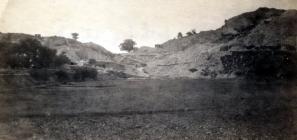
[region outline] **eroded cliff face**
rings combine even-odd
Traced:
[[[216,30],[201,32],[198,34],[177,39],[170,40],[159,46],[156,50],[160,50],[158,55],[153,55],[144,70],[153,77],[177,77],[200,78],[228,78],[242,76],[259,76],[283,78],[295,76],[297,71],[296,67],[297,27],[297,10],[283,10],[264,8],[259,8],[258,10],[237,16],[225,21],[225,25]],[[151,54],[146,52],[146,55]]]

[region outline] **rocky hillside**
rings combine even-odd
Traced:
[[[94,59],[98,61],[105,61],[109,62],[113,61],[114,54],[111,53],[101,46],[94,43],[82,43],[78,41],[71,39],[61,37],[53,36],[49,37],[41,38],[41,43],[42,41],[43,45],[47,46],[50,48],[57,50],[58,54],[63,52],[73,61],[79,63],[81,63],[90,59]]]
[[[32,35],[17,33],[0,33],[0,42],[5,42],[17,44],[27,39],[32,39],[40,41],[42,45],[49,48],[57,51],[57,55],[64,54],[68,57],[71,61],[80,66],[84,66],[96,68],[100,75],[111,75],[114,77],[126,77],[135,76],[148,77],[141,69],[138,69],[138,63],[133,62],[132,64],[122,63],[126,59],[121,55],[116,55],[108,51],[101,46],[94,43],[82,43],[78,41],[71,39],[57,36],[43,37],[40,35]],[[96,61],[89,65],[90,60]]]
[[[111,53],[101,46],[93,43],[82,43],[78,41],[71,39],[62,37],[54,36],[46,37],[42,37],[39,35],[32,36],[32,35],[16,33],[1,33],[0,36],[0,42],[6,41],[9,42],[14,43],[18,43],[22,40],[30,38],[34,38],[40,41],[43,45],[52,49],[57,50],[57,54],[65,53],[66,56],[72,60],[72,62],[79,63],[81,63],[90,59],[94,59],[100,61],[113,61],[114,54]]]
[[[65,53],[71,60],[79,65],[88,65],[96,68],[100,71],[105,72],[111,71],[131,75],[142,77],[160,78],[164,77],[175,78],[229,78],[241,76],[261,76],[277,78],[287,78],[297,75],[297,57],[296,53],[297,41],[297,10],[285,10],[265,8],[260,8],[255,11],[242,14],[226,20],[224,25],[220,28],[215,30],[206,31],[176,39],[170,40],[162,44],[156,45],[156,48],[144,47],[138,49],[131,53],[121,54],[113,54],[99,45],[92,43],[82,43],[75,40],[57,36],[47,37],[41,37],[40,35],[30,36],[32,35],[10,33],[6,34],[0,34],[0,41],[7,41],[16,43],[25,38],[36,38],[45,46],[57,50],[58,54]],[[86,63],[91,59],[97,60],[91,64]]]
[[[227,20],[223,26],[217,30],[207,31],[177,39],[170,40],[158,46],[155,50],[143,51],[139,50],[129,56],[129,58],[134,59],[141,60],[145,59],[146,65],[143,70],[153,77],[179,77],[202,78],[228,78],[242,75],[257,76],[265,76],[282,78],[283,77],[290,77],[296,73],[297,57],[296,58],[297,30],[297,10],[283,10],[264,8],[259,8],[258,10],[240,15]]]

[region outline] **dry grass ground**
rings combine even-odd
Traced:
[[[66,139],[72,140],[107,139],[297,139],[297,133],[296,109],[297,101],[297,87],[295,82],[260,82],[240,80],[117,80],[115,81],[87,82],[56,86],[46,86],[15,88],[4,87],[0,89],[1,116],[0,127],[0,139],[8,140],[27,139],[63,140]]]

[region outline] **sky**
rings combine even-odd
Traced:
[[[137,46],[149,46],[154,47],[155,44],[160,44],[177,36],[177,32],[181,32],[185,33],[193,29],[197,31],[209,30],[218,28],[223,25],[225,19],[228,19],[241,13],[255,10],[260,7],[271,7],[285,9],[297,9],[297,0],[0,0],[0,32],[12,32],[34,34],[40,34],[44,36],[50,36],[55,35],[67,37],[71,37],[71,33],[75,32],[79,33],[79,41],[86,42],[93,42],[101,45],[112,52],[120,52],[118,45],[125,39],[132,38],[137,44]]]

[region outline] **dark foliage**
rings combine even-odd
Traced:
[[[136,42],[131,39],[125,39],[127,40],[123,40],[125,41],[119,45],[119,46],[121,50],[130,52],[134,50],[136,43]]]
[[[195,68],[192,68],[188,70],[193,73],[197,71],[199,71]]]
[[[31,69],[29,72],[30,76],[34,79],[38,81],[47,81],[51,79],[49,78],[53,75],[52,74],[49,70],[44,68],[45,69]]]
[[[0,44],[0,48],[1,62],[0,67],[5,68],[19,69],[20,68],[37,68],[37,69],[53,67],[58,67],[64,64],[69,64],[70,60],[63,54],[59,55],[56,55],[56,51],[45,47],[41,45],[41,44],[38,40],[32,39],[26,39],[24,40],[23,40],[19,43],[15,44],[7,42],[1,42]]]
[[[77,33],[73,33],[71,34],[73,39],[76,40],[78,39],[79,34]]]
[[[257,51],[259,52],[254,51],[250,51],[248,52],[232,52],[232,54],[231,55],[227,55],[221,58],[224,68],[224,73],[231,73],[235,72],[238,74],[252,78],[252,77],[259,78],[293,78],[297,76],[297,57],[296,53],[293,53],[281,51]]]
[[[66,82],[70,80],[71,80],[71,75],[65,70],[59,70],[54,73],[55,77],[57,80],[58,81],[62,82]]]
[[[98,62],[94,59],[89,59],[89,62],[87,62],[91,65],[94,65]]]
[[[74,71],[73,79],[76,81],[84,81],[88,79],[91,79],[96,80],[97,78],[97,70],[93,68],[83,67],[78,67],[80,68],[76,68]]]
[[[192,36],[194,34],[191,32],[187,32],[187,34],[186,32],[187,36]]]
[[[57,67],[61,66],[65,64],[72,64],[71,60],[63,53],[59,55],[54,57],[53,60],[52,64],[50,65],[53,67]]]
[[[202,69],[200,74],[203,76],[209,76],[213,79],[217,77],[218,74],[214,71],[210,70],[209,67],[204,68],[206,69]]]
[[[73,67],[75,68],[67,69],[49,69],[45,68],[39,69],[30,69],[29,72],[30,75],[34,80],[39,81],[46,81],[65,82],[78,81],[78,82],[82,81],[91,80],[97,80],[97,70],[92,68],[86,67]]]
[[[177,36],[177,38],[182,38],[183,36],[183,35],[180,31]]]

